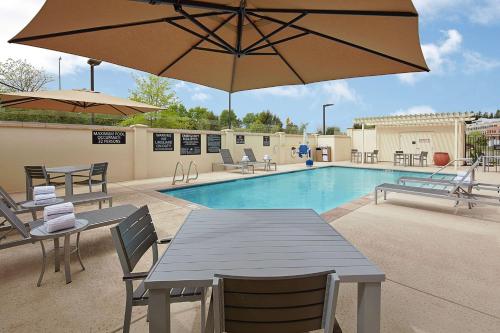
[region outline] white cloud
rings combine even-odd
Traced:
[[[252,92],[259,96],[263,96],[268,95],[281,97],[300,98],[312,94],[312,90],[306,86],[281,86],[277,87],[273,87],[254,90]]]
[[[482,71],[492,70],[496,68],[500,67],[500,60],[488,58],[475,51],[467,51],[463,53],[465,64],[464,69],[465,73],[470,74]]]
[[[449,29],[451,30],[444,31],[445,39],[438,43],[422,44],[422,50],[427,63],[433,74],[441,74],[453,66],[453,62],[451,56],[459,51],[460,51],[463,40],[462,36],[456,29]],[[422,74],[416,73],[406,73],[404,74],[399,74],[398,77],[403,83],[413,84],[420,79],[424,77]]]
[[[421,105],[419,106],[414,106],[407,109],[401,109],[391,114],[392,115],[410,115],[433,114],[437,112],[431,107],[427,105]]]
[[[199,92],[194,94],[193,94],[191,98],[196,101],[198,101],[202,102],[207,100],[211,98],[211,96],[209,94],[201,92]]]
[[[359,101],[359,97],[355,90],[349,86],[348,82],[344,80],[337,81],[332,81],[322,84],[322,90],[332,98],[332,101],[338,103],[344,101],[351,102],[355,102]]]
[[[483,5],[479,5],[473,8],[471,15],[471,20],[474,22],[485,25],[496,23],[500,20],[500,0],[485,0]]]

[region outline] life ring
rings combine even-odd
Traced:
[[[291,157],[295,159],[297,155],[297,151],[296,147],[291,147]]]

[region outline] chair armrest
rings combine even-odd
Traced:
[[[150,272],[138,272],[134,273],[129,273],[123,276],[123,280],[125,281],[128,280],[134,280],[145,279],[149,273]]]
[[[165,237],[167,238],[162,238],[164,239],[157,240],[157,244],[167,244],[171,242],[173,238],[174,237]]]

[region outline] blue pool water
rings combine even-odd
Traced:
[[[429,177],[428,173],[422,173],[338,167],[326,167],[321,168],[261,177],[250,178],[205,185],[195,186],[180,189],[164,190],[163,193],[211,208],[220,209],[239,209],[278,208],[311,208],[320,214],[372,192],[375,186],[384,183],[396,183],[401,176]]]

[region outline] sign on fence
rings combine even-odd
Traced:
[[[236,144],[245,144],[245,136],[243,135],[236,135]]]
[[[219,152],[221,148],[221,135],[215,134],[207,134],[207,153],[219,153]]]
[[[153,133],[153,151],[174,151],[174,133]]]
[[[126,132],[122,131],[92,131],[92,144],[126,144]]]
[[[181,134],[181,140],[180,142],[181,146],[181,150],[180,154],[183,155],[201,155],[201,135],[199,134]]]
[[[270,146],[270,136],[263,136],[263,146]]]

